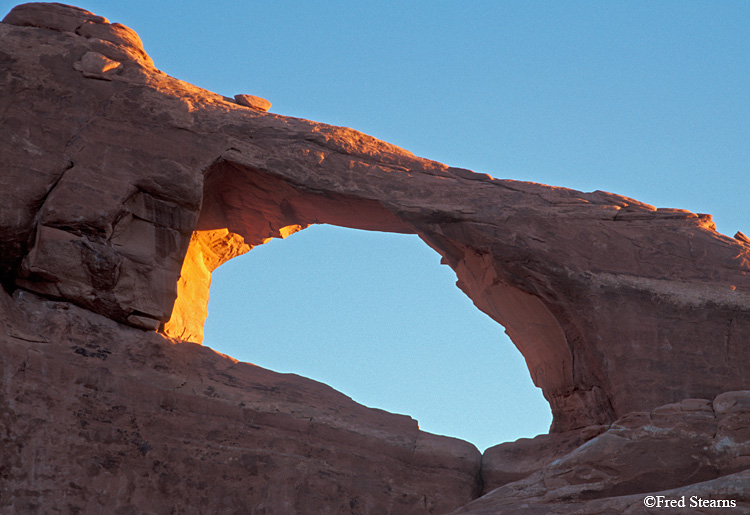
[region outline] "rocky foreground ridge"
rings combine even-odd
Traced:
[[[427,160],[353,130],[267,113],[169,77],[155,68],[134,31],[78,8],[56,4],[24,4],[13,9],[0,24],[0,412],[0,511],[4,513],[541,513],[645,513],[645,495],[734,501],[731,513],[750,513],[750,241],[718,234],[709,216],[676,209],[661,209],[603,191],[589,193],[525,182],[501,180]],[[413,419],[363,407],[323,384],[239,362],[200,346],[211,272],[222,263],[275,237],[283,237],[316,223],[417,234],[457,273],[459,287],[487,314],[503,325],[525,358],[534,381],[551,404],[554,420],[550,435],[500,445],[481,454],[469,443],[421,432]],[[693,513],[728,513],[727,509],[709,505],[688,509]]]

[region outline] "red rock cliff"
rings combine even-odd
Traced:
[[[497,179],[430,161],[353,130],[262,112],[167,76],[155,68],[134,31],[77,8],[53,4],[27,4],[13,9],[0,25],[0,114],[1,124],[0,257],[5,332],[3,358],[5,436],[2,469],[12,495],[0,498],[0,506],[40,506],[59,494],[114,509],[181,502],[198,512],[304,512],[308,506],[323,512],[444,512],[467,503],[481,492],[478,452],[467,443],[419,432],[413,420],[363,408],[318,383],[256,369],[194,346],[201,340],[211,272],[222,263],[267,241],[320,222],[362,229],[419,234],[457,273],[459,287],[485,312],[504,327],[525,358],[534,381],[551,404],[556,434],[588,427],[585,439],[568,438],[556,452],[610,432],[614,421],[693,398],[711,400],[722,392],[750,389],[750,244],[717,233],[710,217],[676,209],[660,209],[601,190],[589,193],[531,183]],[[647,480],[621,490],[600,488],[603,496],[641,491]],[[708,479],[739,470],[733,466],[711,468]],[[685,478],[664,487],[687,485]]]

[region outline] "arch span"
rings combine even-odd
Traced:
[[[8,36],[7,50],[20,58],[4,63],[21,82],[3,85],[13,131],[24,136],[26,144],[6,143],[12,189],[1,190],[0,229],[0,282],[6,290],[21,288],[78,305],[122,323],[190,339],[199,338],[202,315],[188,304],[205,305],[211,268],[270,237],[281,237],[314,222],[366,229],[416,233],[442,256],[457,273],[459,284],[478,307],[506,327],[552,407],[555,431],[606,422],[633,411],[648,410],[687,398],[711,398],[725,391],[750,389],[745,365],[750,359],[750,244],[716,233],[710,217],[676,209],[659,209],[628,198],[599,191],[587,193],[537,184],[497,179],[421,158],[395,146],[350,129],[256,111],[156,71],[137,41],[101,20],[76,12],[71,19],[97,24],[108,45],[58,26],[71,50],[52,62],[41,49],[28,47],[21,36]],[[122,64],[99,80],[86,74],[79,60],[90,51]],[[8,34],[22,34],[36,6],[5,28]],[[175,291],[182,267],[190,281]],[[48,103],[49,91],[66,103]]]
[[[178,285],[178,293],[170,320],[163,327],[164,333],[173,338],[198,342],[203,341],[203,327],[207,314],[211,273],[221,264],[275,238],[284,238],[313,224],[327,224],[356,229],[401,233],[417,234],[443,257],[443,263],[452,267],[459,278],[458,286],[474,301],[478,308],[506,327],[506,331],[524,356],[535,385],[547,391],[565,391],[573,383],[572,359],[563,330],[548,308],[538,298],[511,285],[498,276],[489,254],[450,241],[401,218],[378,201],[354,195],[315,191],[265,172],[225,160],[218,160],[206,173],[201,213],[187,251]],[[588,421],[599,424],[607,419]]]
[[[346,129],[319,127],[300,120],[299,135],[281,144],[276,138],[252,139],[252,146],[265,145],[269,155],[251,149],[226,151],[219,160],[193,157],[195,162],[211,162],[204,177],[180,185],[179,191],[161,191],[163,177],[148,176],[149,161],[140,157],[146,176],[125,174],[111,184],[132,184],[129,188],[98,192],[107,199],[107,210],[76,211],[90,193],[76,188],[89,169],[75,166],[65,173],[47,197],[37,217],[36,236],[17,273],[16,285],[48,296],[66,299],[122,322],[146,328],[161,326],[166,334],[180,339],[200,341],[212,269],[272,237],[283,237],[316,222],[363,229],[417,234],[455,270],[459,286],[477,306],[503,326],[524,356],[532,376],[552,407],[554,432],[610,422],[629,412],[650,409],[686,398],[710,398],[723,391],[747,389],[747,377],[741,364],[750,359],[750,348],[741,343],[750,330],[749,245],[715,233],[708,217],[677,210],[659,210],[631,199],[603,192],[585,193],[537,184],[498,180],[414,157],[405,152]],[[116,173],[142,169],[131,163],[133,153],[111,154],[106,163]],[[172,168],[189,177],[189,165],[172,163]],[[176,193],[189,190],[188,202]]]
[[[171,319],[181,268],[195,266],[197,279],[182,285],[174,317],[163,329],[186,338],[201,325],[184,315],[191,298],[207,294],[211,268],[263,241],[321,221],[370,229],[414,232],[444,257],[475,304],[507,328],[552,407],[556,432],[592,424],[686,400],[665,413],[704,411],[742,398],[725,392],[750,389],[750,243],[742,234],[733,239],[717,233],[709,217],[677,209],[659,209],[622,196],[502,180],[436,163],[350,129],[256,111],[157,71],[133,31],[83,10],[57,4],[27,4],[14,10],[0,23],[3,39],[0,81],[0,115],[10,137],[0,138],[6,187],[0,188],[0,285],[15,296],[0,295],[10,358],[9,395],[19,416],[10,429],[26,442],[30,420],[49,420],[36,445],[11,446],[19,464],[32,464],[40,449],[58,457],[62,480],[50,492],[68,492],[70,476],[89,487],[91,499],[103,491],[75,466],[80,448],[96,464],[103,455],[131,453],[116,478],[141,478],[127,488],[135,505],[151,506],[154,497],[173,507],[176,497],[203,503],[204,491],[189,487],[236,464],[231,476],[257,476],[249,482],[219,481],[217,499],[231,498],[244,507],[248,490],[268,492],[275,503],[360,499],[369,506],[424,506],[425,510],[450,511],[478,495],[479,455],[471,445],[419,432],[413,419],[366,410],[320,384],[295,378],[311,394],[279,415],[261,407],[272,389],[287,397],[292,390],[274,374],[240,365],[190,345],[173,346],[153,332]],[[223,451],[243,449],[243,445],[218,445],[215,464],[192,459],[217,432],[252,443],[256,435],[246,415],[260,414],[266,441],[277,440],[273,427],[295,427],[271,453],[276,473],[259,467],[271,462]],[[163,461],[182,456],[190,481],[171,481],[188,489],[154,489],[149,475],[162,473],[142,459],[150,448]],[[214,387],[199,391],[205,380],[236,400],[221,371],[233,366],[252,408],[212,398]],[[153,447],[141,438],[109,438],[114,419],[134,424],[135,415],[155,429]],[[344,403],[350,416],[319,424],[307,415]],[[17,492],[31,492],[27,465],[14,471]],[[387,459],[371,473],[372,485],[363,489],[360,472],[382,457]],[[69,435],[66,453],[49,446],[59,433]],[[223,430],[206,432],[197,421],[213,420]],[[340,468],[319,468],[331,451]],[[184,447],[182,428],[192,428],[193,446]],[[313,440],[301,445],[299,434],[314,434]],[[81,412],[92,425],[81,433]],[[159,425],[176,405],[170,424]],[[176,369],[159,364],[163,355]],[[697,478],[691,467],[684,482]],[[19,316],[21,327],[8,323]]]
[[[608,258],[606,253],[591,253],[591,248],[631,251],[632,241],[618,242],[610,233],[597,234],[605,225],[603,214],[612,211],[626,219],[649,220],[668,230],[671,224],[687,223],[700,226],[702,219],[688,213],[662,212],[628,199],[604,193],[585,194],[539,185],[496,181],[459,171],[451,178],[453,185],[481,186],[480,201],[464,199],[464,208],[454,207],[466,191],[456,187],[447,206],[443,197],[435,207],[398,201],[374,189],[370,176],[335,187],[320,186],[324,175],[307,184],[230,158],[219,159],[205,175],[202,210],[186,256],[173,315],[163,330],[172,337],[200,341],[207,307],[211,271],[222,263],[273,238],[283,238],[314,223],[323,223],[367,230],[418,234],[457,273],[458,285],[480,309],[501,324],[525,358],[535,385],[541,387],[554,412],[553,431],[605,423],[645,402],[664,403],[663,392],[644,391],[635,399],[627,395],[624,385],[633,381],[632,368],[625,378],[614,363],[644,361],[655,351],[642,345],[651,337],[643,334],[645,328],[623,323],[616,313],[626,309],[631,320],[645,320],[664,337],[669,332],[662,319],[653,321],[652,307],[671,312],[678,306],[648,294],[610,279],[616,275],[599,272]],[[480,202],[487,199],[487,187],[496,189],[498,200],[511,194],[514,198],[506,208],[501,201],[488,210]],[[431,191],[417,188],[417,200],[430,204]],[[667,389],[669,400],[696,389],[694,384],[681,391]],[[545,207],[530,206],[529,198],[542,198]],[[651,383],[653,378],[638,376],[636,383]],[[482,209],[501,215],[492,221]],[[402,171],[400,177],[409,180],[413,175]],[[631,268],[637,264],[626,260],[621,264]],[[431,176],[435,183],[448,177]],[[711,236],[708,228],[697,234]],[[575,216],[559,217],[567,211]],[[626,332],[617,335],[618,325]],[[583,262],[589,269],[576,268]],[[609,348],[603,334],[609,334]]]

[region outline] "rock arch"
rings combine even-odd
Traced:
[[[674,328],[667,328],[661,313],[656,321],[652,309],[671,311],[697,293],[692,285],[681,283],[679,292],[657,280],[633,281],[632,276],[601,273],[597,269],[572,274],[557,263],[551,246],[536,234],[557,237],[557,250],[580,259],[605,263],[607,255],[597,255],[602,249],[632,251],[633,241],[612,242],[612,234],[591,235],[591,227],[564,228],[553,210],[575,207],[582,210],[571,219],[587,218],[586,210],[595,210],[594,225],[601,229],[601,211],[615,211],[611,222],[634,220],[641,230],[661,232],[665,240],[678,239],[686,224],[694,227],[699,236],[715,234],[708,217],[677,210],[659,210],[632,200],[601,192],[588,194],[540,185],[498,181],[457,169],[454,173],[467,184],[498,185],[519,195],[547,196],[548,204],[560,203],[550,212],[525,212],[517,221],[506,214],[506,226],[470,219],[479,211],[472,200],[453,212],[408,208],[371,197],[366,178],[356,184],[365,192],[310,186],[246,164],[234,150],[208,168],[204,185],[203,206],[183,269],[183,277],[201,277],[181,282],[180,289],[192,288],[192,292],[178,295],[172,319],[163,328],[168,335],[180,338],[200,338],[212,268],[274,237],[283,237],[316,222],[361,229],[417,234],[443,257],[459,277],[458,285],[482,311],[501,323],[524,356],[535,384],[542,388],[555,414],[553,430],[566,430],[587,425],[607,423],[645,400],[630,397],[633,392],[624,387],[621,395],[612,395],[612,378],[625,382],[635,378],[618,378],[618,370],[609,370],[610,360],[644,360],[658,350],[641,345],[643,341],[658,341],[659,336],[675,342]],[[618,349],[597,349],[592,343],[593,326],[609,323]],[[700,292],[728,303],[727,310],[736,308],[743,297],[732,297],[732,288],[703,285]],[[623,309],[645,326],[626,326],[619,317]],[[617,306],[612,314],[597,314],[598,321],[590,318],[606,304]],[[596,242],[590,249],[573,248],[581,239]],[[618,266],[637,267],[637,259],[632,256]],[[665,398],[650,390],[655,406]],[[667,395],[677,397],[687,393],[667,390]],[[652,333],[644,339],[643,329],[650,326]],[[731,247],[734,241],[715,235]],[[666,254],[658,258],[665,261],[671,258]],[[550,260],[540,263],[541,254]],[[647,291],[638,293],[636,284]],[[550,193],[564,196],[556,200]],[[615,334],[625,329],[626,335]]]
[[[386,232],[411,233],[416,232],[377,202],[345,195],[316,193],[257,169],[251,169],[220,159],[206,172],[201,213],[189,245],[178,285],[178,294],[171,318],[165,325],[164,332],[169,336],[198,342],[202,341],[202,328],[207,314],[208,290],[210,283],[210,273],[226,261],[274,238],[284,238],[315,223],[326,223],[345,227]]]
[[[479,308],[503,325],[526,359],[533,378],[552,406],[554,432],[611,421],[622,415],[693,397],[712,398],[720,392],[750,388],[745,366],[750,357],[750,244],[717,233],[709,216],[676,209],[658,209],[632,199],[600,191],[585,193],[563,188],[493,178],[428,160],[353,130],[257,111],[156,71],[133,32],[79,9],[31,4],[13,11],[0,26],[4,40],[1,63],[14,79],[1,83],[0,109],[13,137],[2,141],[9,187],[0,191],[0,272],[5,289],[19,288],[75,304],[125,324],[187,338],[197,336],[200,316],[185,308],[188,300],[202,296],[211,268],[269,237],[281,237],[310,223],[323,222],[366,229],[416,233],[456,271],[459,286]],[[187,254],[192,292],[175,290]],[[28,30],[44,30],[46,45],[24,45]],[[52,58],[44,52],[53,47],[60,51]],[[91,65],[106,61],[103,69],[93,70]]]
[[[400,218],[377,201],[346,194],[312,191],[268,173],[222,159],[213,164],[206,172],[202,208],[183,263],[176,302],[170,319],[161,329],[172,338],[201,342],[207,309],[211,272],[226,261],[274,238],[284,238],[315,223],[322,223],[365,230],[417,234],[443,256],[444,262],[450,265],[465,280],[459,283],[470,298],[480,300],[482,309],[494,319],[502,323],[526,359],[535,384],[557,389],[567,387],[572,381],[572,359],[561,327],[549,310],[533,296],[502,282],[492,270],[492,264],[485,253],[460,249],[461,255],[451,246],[442,246],[439,239],[419,230],[415,225]]]

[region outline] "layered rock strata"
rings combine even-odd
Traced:
[[[486,495],[455,512],[477,514],[557,514],[662,513],[670,507],[649,506],[647,496],[660,496],[676,502],[674,513],[750,513],[750,391],[722,393],[712,401],[704,399],[688,399],[647,412],[633,412],[608,426],[508,443],[486,451],[482,462]]]
[[[478,454],[463,444],[418,432],[413,421],[361,408],[319,385],[240,365],[193,345],[201,340],[211,272],[230,258],[319,222],[361,229],[419,234],[457,274],[459,287],[486,313],[502,325],[526,359],[532,378],[553,407],[553,433],[575,434],[554,455],[567,456],[582,440],[607,438],[623,418],[695,398],[711,404],[721,393],[750,389],[750,243],[717,233],[709,215],[659,208],[600,190],[589,193],[525,182],[501,180],[427,160],[353,130],[267,113],[177,80],[157,70],[132,30],[80,9],[59,4],[28,4],[13,8],[0,25],[0,241],[0,268],[5,326],[3,368],[6,462],[2,470],[16,502],[38,503],[61,491],[65,474],[82,499],[117,490],[123,511],[151,496],[204,504],[168,483],[183,474],[195,486],[204,463],[190,459],[190,442],[219,441],[210,453],[226,492],[253,491],[249,501],[278,511],[311,503],[339,513],[346,497],[363,513],[428,511],[449,511],[473,499],[480,491]],[[218,466],[246,458],[251,471],[258,447],[279,459],[254,482],[244,483]],[[546,481],[550,474],[522,464],[508,474],[490,458],[485,456],[485,481],[494,487],[511,480]],[[173,425],[156,423],[162,408],[152,402],[169,391],[182,393]],[[610,497],[649,487],[623,479],[627,487],[592,487],[570,495]],[[380,452],[385,456],[377,477],[398,478],[398,488],[369,476],[358,481],[362,464]],[[79,463],[87,476],[63,466],[68,449],[85,447],[90,442],[90,454]],[[339,489],[316,498],[316,478],[328,478]],[[53,444],[52,420],[67,434],[66,448]],[[664,487],[675,488],[710,477],[700,472]],[[166,487],[155,489],[144,484],[163,474]],[[257,441],[246,435],[245,425],[260,427]],[[300,434],[310,435],[309,447],[294,445]],[[354,462],[346,457],[355,447],[365,449]],[[108,478],[93,488],[85,477]],[[54,410],[68,405],[68,418]],[[717,477],[735,469],[718,467]],[[281,470],[295,477],[285,484]],[[154,437],[142,437],[145,425]]]

